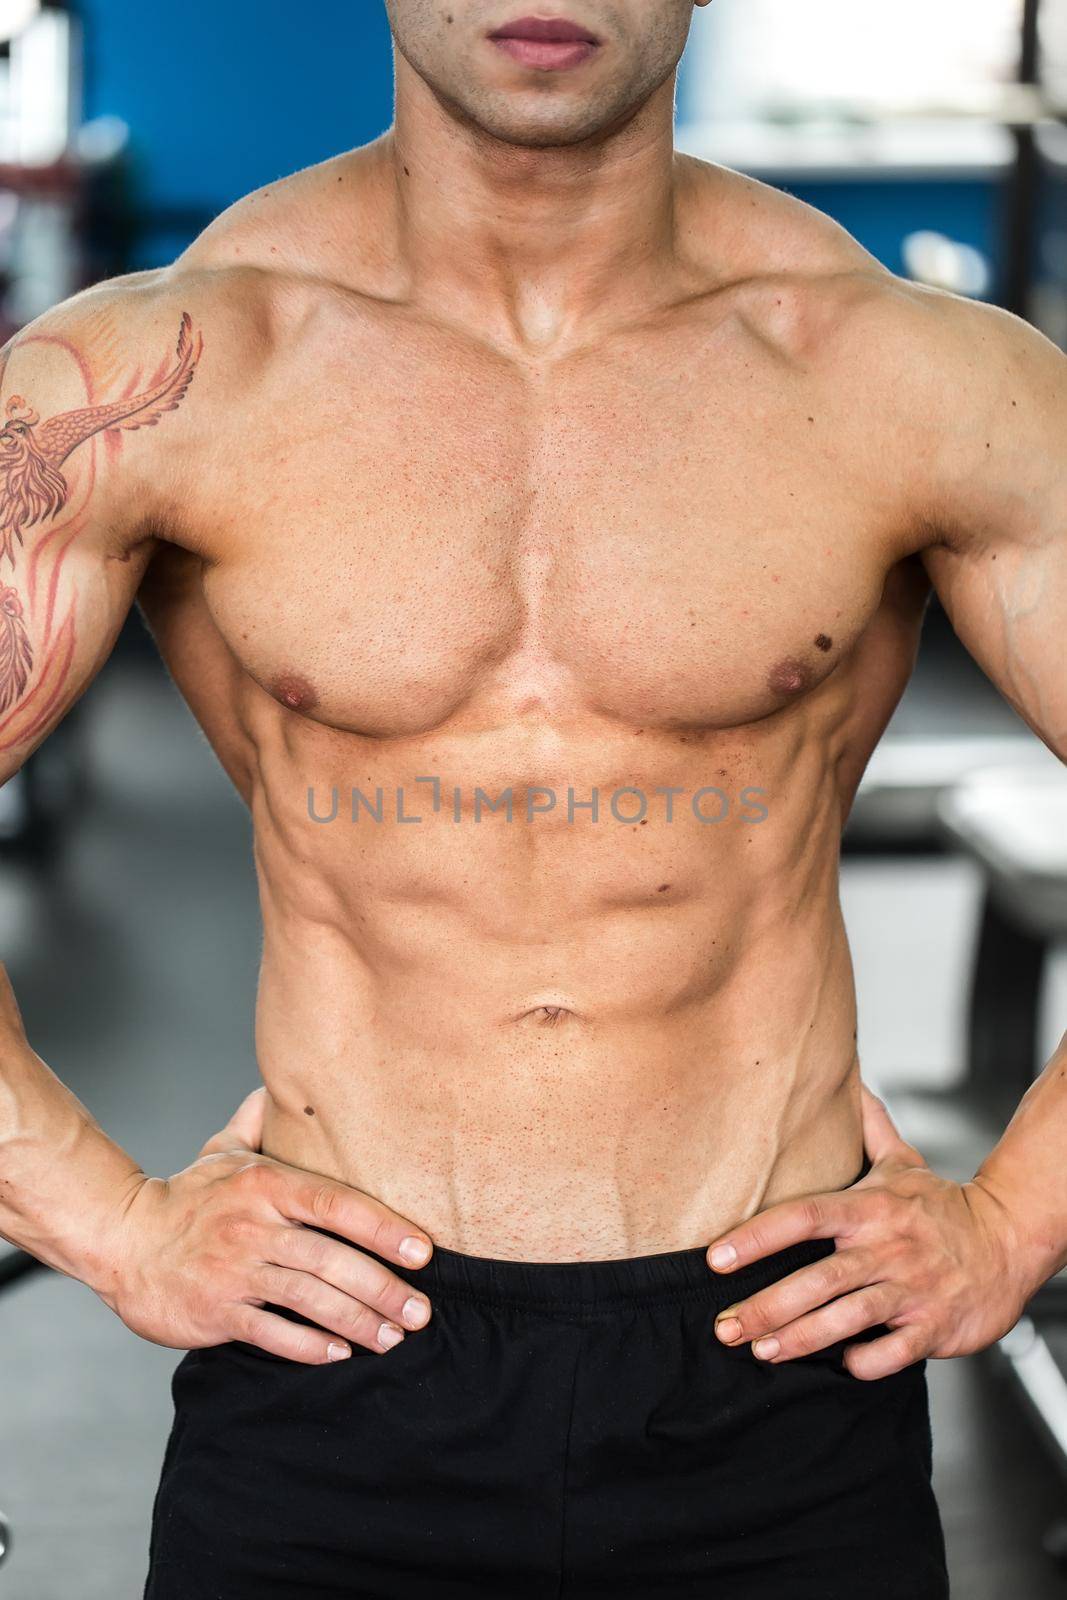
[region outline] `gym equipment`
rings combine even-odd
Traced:
[[[878,854],[903,851],[935,854],[943,851],[945,842],[939,814],[940,801],[971,773],[992,766],[1044,765],[1053,759],[1033,736],[1007,734],[982,736],[887,738],[875,751],[862,780],[848,824],[846,839],[850,851]]]
[[[1043,980],[1051,949],[1067,945],[1067,770],[1051,756],[1045,761],[973,772],[938,804],[947,838],[983,868],[986,893],[971,992],[966,1092],[1004,1123],[1042,1065],[1038,1027]],[[1067,1472],[1067,1273],[1059,1274],[1036,1295],[1020,1324],[996,1346],[992,1358],[1004,1366],[1065,1476]]]

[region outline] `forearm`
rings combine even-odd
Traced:
[[[1017,1237],[1023,1270],[1035,1290],[1052,1275],[1067,1266],[1067,1034],[1047,1066],[1024,1097],[1005,1134],[977,1174],[976,1180],[1003,1208]]]
[[[26,1039],[10,985],[0,967],[0,1234],[45,1262],[99,1290],[107,1290],[114,1267],[107,1245],[124,1205],[144,1177],[136,1162],[105,1134],[87,1110],[32,1050]]]

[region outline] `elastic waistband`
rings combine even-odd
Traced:
[[[727,1275],[716,1273],[708,1264],[706,1246],[619,1259],[541,1262],[480,1257],[436,1245],[429,1264],[417,1269],[385,1261],[390,1271],[424,1291],[431,1300],[448,1299],[566,1314],[586,1314],[635,1306],[699,1301],[718,1312],[834,1251],[834,1240],[806,1240]],[[870,1171],[870,1162],[865,1159],[854,1183]]]
[[[426,1267],[418,1270],[390,1266],[392,1270],[424,1291],[431,1300],[463,1300],[483,1305],[562,1314],[592,1314],[635,1307],[684,1302],[703,1303],[716,1312],[834,1251],[832,1239],[801,1243],[724,1277],[709,1268],[705,1246],[619,1259],[555,1262],[512,1261],[468,1255],[438,1246]]]

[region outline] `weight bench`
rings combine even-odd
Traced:
[[[889,735],[876,749],[861,782],[845,834],[846,848],[867,853],[940,853],[946,845],[939,810],[941,799],[972,772],[992,767],[1041,765],[1056,761],[1035,736],[1020,735],[899,738]]]
[[[1002,1124],[1011,1115],[1039,1068],[1039,1016],[1043,982],[1050,949],[1067,942],[1067,769],[1047,752],[1042,760],[972,772],[941,798],[937,809],[946,839],[983,869],[985,894],[972,980],[968,1020],[966,1092],[987,1106]]]

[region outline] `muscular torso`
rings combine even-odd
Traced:
[[[722,273],[706,291],[608,326],[554,356],[506,352],[404,300],[315,283],[281,294],[264,274],[270,332],[243,405],[216,414],[211,461],[184,486],[170,541],[155,556],[141,598],[174,675],[253,812],[265,931],[256,1043],[270,1097],[266,1149],[374,1192],[445,1245],[481,1254],[538,1259],[607,1257],[698,1245],[775,1198],[849,1182],[860,1161],[854,992],[836,885],[840,832],[855,786],[910,672],[926,591],[894,447],[872,428],[862,359],[834,356],[851,289],[836,273]]]

